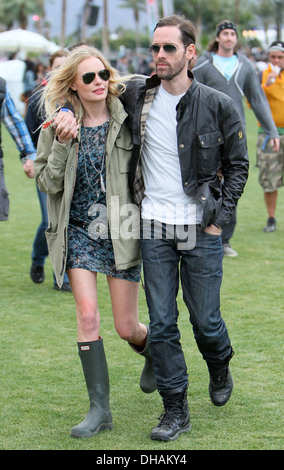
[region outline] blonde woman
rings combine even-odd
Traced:
[[[115,328],[121,338],[129,342],[132,348],[146,358],[140,381],[141,389],[148,394],[156,389],[149,348],[148,327],[138,321],[138,298],[141,263],[139,237],[129,237],[119,228],[128,222],[123,210],[131,201],[128,186],[128,168],[132,151],[131,135],[125,123],[127,115],[118,97],[124,90],[124,85],[119,80],[119,76],[97,49],[88,46],[72,50],[58,71],[52,72],[42,96],[47,116],[40,135],[35,168],[36,181],[40,189],[48,194],[49,225],[46,234],[51,258],[58,285],[62,284],[62,277],[66,267],[75,301],[77,314],[78,347],[90,401],[90,407],[86,418],[70,432],[72,437],[89,437],[103,430],[112,428],[112,417],[109,405],[109,378],[102,337],[100,335],[100,317],[97,294],[97,273],[106,274],[110,292]],[[59,127],[54,126],[54,117],[58,109],[63,106],[66,100],[73,106],[76,118],[66,126],[61,118]],[[75,138],[68,138],[71,127]]]

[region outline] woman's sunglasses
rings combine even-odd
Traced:
[[[107,81],[108,81],[110,77],[110,71],[107,69],[103,69],[96,73],[94,72],[90,72],[83,74],[82,79],[84,84],[88,84],[92,83],[96,76],[97,74],[102,80]]]
[[[177,46],[176,46],[173,44],[165,44],[161,46],[160,45],[152,44],[149,48],[150,53],[154,54],[152,55],[157,55],[162,47],[164,51],[167,54],[172,55],[176,53],[177,51]]]

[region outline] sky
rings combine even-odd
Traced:
[[[134,15],[131,9],[119,8],[120,0],[108,0],[108,23],[110,32],[113,33],[118,26],[122,26],[126,28],[135,28]],[[60,36],[61,20],[61,7],[62,3],[61,0],[45,0],[46,19],[51,23],[50,37]],[[76,30],[78,26],[78,16],[82,14],[85,0],[66,0],[66,35],[70,34]],[[97,25],[94,27],[89,27],[87,31],[91,33],[103,27],[103,0],[94,0],[93,4],[100,7],[98,16]],[[143,29],[147,24],[146,13],[141,13],[140,24],[140,29]]]

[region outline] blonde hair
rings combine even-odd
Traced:
[[[47,85],[45,87],[41,99],[41,105],[44,109],[46,114],[46,120],[50,120],[59,109],[68,101],[73,106],[77,120],[81,122],[84,117],[84,109],[76,91],[72,90],[71,87],[76,77],[78,65],[84,60],[91,57],[97,58],[103,63],[104,67],[110,71],[109,86],[108,90],[107,103],[124,92],[126,87],[122,82],[118,72],[104,57],[99,50],[91,46],[86,46],[75,47],[68,55],[62,65],[57,70],[50,72]]]

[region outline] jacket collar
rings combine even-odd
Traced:
[[[118,98],[113,98],[108,105],[109,110],[110,112],[111,118],[115,120],[117,123],[121,125],[125,120],[127,117],[127,113],[126,113],[122,104]]]
[[[156,74],[153,74],[151,77],[146,80],[146,91],[153,88],[157,87],[161,84],[161,80],[158,78]],[[187,75],[188,73],[188,77],[192,80],[192,84],[191,85],[188,89],[186,93],[186,95],[188,94],[192,94],[192,93],[196,87],[197,83],[191,71],[188,70]]]

